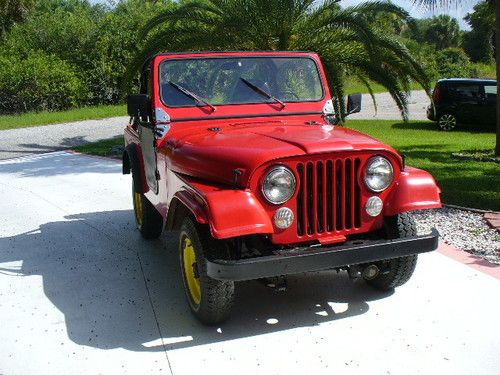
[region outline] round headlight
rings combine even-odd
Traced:
[[[391,183],[393,179],[393,168],[390,162],[386,158],[379,156],[377,156],[370,159],[366,168],[364,175],[364,180],[367,187],[374,192],[381,192],[388,188]]]
[[[262,191],[264,196],[270,203],[277,204],[282,204],[289,200],[295,192],[296,186],[296,182],[295,177],[292,171],[285,167],[280,166],[274,168],[268,173],[263,182]]]

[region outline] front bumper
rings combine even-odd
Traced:
[[[282,251],[277,251],[275,255],[237,260],[207,260],[207,275],[213,279],[239,281],[248,280],[336,268],[351,265],[375,262],[388,259],[406,256],[432,251],[438,248],[438,231],[433,228],[431,233],[427,235],[388,240],[375,240],[357,241],[339,246],[297,248],[292,250]]]

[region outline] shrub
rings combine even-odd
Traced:
[[[496,79],[496,65],[495,63],[489,64],[478,63],[474,63],[473,65],[474,77],[481,78]]]
[[[38,0],[37,9],[27,21],[12,28],[6,36],[4,42],[0,41],[0,54],[15,55],[26,58],[40,51],[48,55],[56,56],[70,65],[89,89],[91,94],[86,103],[90,105],[117,103],[121,97],[120,89],[121,78],[125,72],[125,68],[136,52],[138,43],[142,43],[138,36],[143,25],[158,12],[172,6],[172,2],[168,0],[153,2],[141,0],[130,0],[116,1],[116,7],[107,7],[102,4],[91,5],[87,0]]]
[[[4,67],[0,71],[0,114],[7,114],[30,111],[50,111],[66,109],[84,103],[90,94],[81,80],[68,64],[55,56],[36,53],[24,59],[16,56],[0,56],[0,66]]]
[[[436,57],[436,62],[437,70],[441,78],[464,77],[471,77],[475,75],[471,62],[468,56],[462,49],[456,48],[448,48],[437,52]]]
[[[439,73],[437,64],[436,59],[437,50],[435,46],[430,44],[424,43],[420,43],[412,39],[404,39],[404,43],[413,55],[417,60],[424,68],[431,81],[435,81],[441,78]]]

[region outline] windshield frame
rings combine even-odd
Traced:
[[[173,61],[183,60],[181,61],[199,60],[248,59],[306,59],[312,61],[314,65],[318,78],[321,89],[321,97],[316,100],[292,100],[282,101],[285,103],[292,103],[296,104],[309,103],[318,103],[324,101],[326,94],[323,76],[316,60],[309,56],[301,56],[291,55],[287,56],[270,54],[268,55],[246,56],[247,55],[233,56],[196,56],[185,58],[179,57],[163,59],[158,65],[158,82],[159,98],[161,102],[165,107],[175,109],[200,107],[195,104],[191,105],[169,105],[164,100],[161,85],[161,69],[164,64]],[[260,101],[258,102],[230,103],[216,104],[211,103],[217,107],[225,107],[268,104],[269,105],[278,104],[277,102],[271,101]]]

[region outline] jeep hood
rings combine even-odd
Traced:
[[[172,164],[170,167],[176,172],[225,184],[235,184],[235,170],[239,170],[237,185],[246,186],[251,173],[262,164],[273,160],[302,155],[361,150],[385,150],[391,152],[395,152],[392,148],[371,137],[348,128],[323,124],[306,125],[303,121],[293,123],[280,121],[275,123],[269,122],[265,123],[235,124],[213,128],[188,127],[177,131],[173,129],[159,145],[168,154]]]

